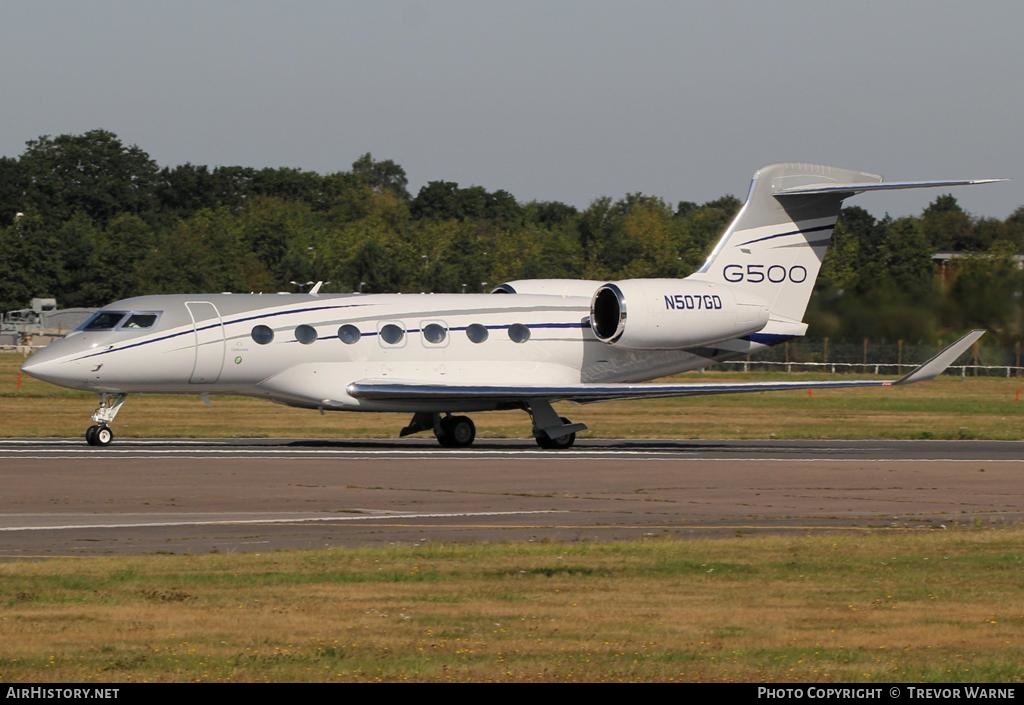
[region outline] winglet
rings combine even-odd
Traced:
[[[987,332],[982,329],[975,329],[941,351],[936,355],[907,374],[891,383],[895,385],[910,384],[931,379],[939,375],[962,355],[979,339]]]

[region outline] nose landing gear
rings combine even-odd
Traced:
[[[121,393],[114,395],[111,401],[107,393],[102,393],[100,397],[100,403],[97,409],[91,417],[95,424],[87,429],[85,433],[85,439],[88,445],[102,447],[108,446],[113,441],[114,435],[110,426],[126,399],[127,394]]]

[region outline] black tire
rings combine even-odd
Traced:
[[[475,425],[469,417],[463,416],[454,416],[448,418],[450,433],[453,447],[468,447],[474,442],[476,432]]]
[[[448,416],[440,420],[441,432],[437,437],[439,443],[444,447],[469,447],[475,439],[475,425],[469,417],[463,416]]]
[[[99,426],[95,425],[88,427],[85,433],[85,439],[88,445],[93,446],[97,446],[96,435],[97,431],[99,430]]]
[[[104,425],[98,427],[94,435],[95,439],[95,443],[94,445],[102,447],[108,446],[114,440],[114,435],[112,431],[109,427]]]
[[[572,447],[575,441],[576,437],[575,433],[568,434],[555,439],[550,438],[546,433],[542,431],[535,437],[537,443],[542,449],[551,450],[564,450]],[[561,422],[567,425],[572,422],[566,417],[560,417]]]

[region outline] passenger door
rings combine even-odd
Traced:
[[[225,337],[222,319],[216,306],[209,302],[186,302],[186,307],[193,322],[195,352],[194,365],[189,382],[196,384],[209,384],[218,381],[223,367],[225,350]]]

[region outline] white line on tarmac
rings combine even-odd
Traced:
[[[24,459],[72,459],[83,460],[93,458],[120,459],[206,459],[225,458],[248,459],[268,459],[351,458],[473,459],[488,458],[529,459],[613,459],[617,457],[662,458],[695,456],[696,451],[655,451],[631,450],[581,451],[555,454],[542,450],[467,450],[463,451],[422,449],[415,450],[373,449],[268,450],[240,449],[130,449],[108,450],[85,449],[72,455],[62,449],[0,449],[0,458]]]
[[[170,521],[137,523],[105,524],[59,525],[0,527],[0,532],[66,530],[109,529],[197,526],[244,525],[253,525],[322,522],[360,521],[408,519],[499,517],[564,513],[569,513],[561,510],[535,510],[529,511],[450,513],[388,514],[370,516],[325,516],[270,519]]]
[[[791,457],[716,457],[702,456],[697,452],[671,452],[610,451],[600,454],[569,452],[487,451],[430,451],[416,454],[409,452],[400,455],[393,451],[321,451],[316,451],[318,455],[268,455],[247,450],[218,455],[198,454],[193,451],[181,451],[172,455],[108,454],[104,451],[91,450],[77,454],[9,455],[0,450],[0,459],[33,460],[165,460],[216,460],[220,459],[241,460],[305,461],[317,459],[377,460],[385,459],[452,461],[484,460],[497,458],[526,462],[536,462],[539,458],[548,461],[613,461],[627,459],[631,461],[725,462],[732,463],[988,463],[1024,463],[1024,459],[962,458],[879,458]]]

